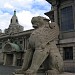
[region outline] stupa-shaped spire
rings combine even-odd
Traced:
[[[16,10],[14,10],[14,14],[16,17]]]
[[[23,26],[22,26],[18,23],[18,19],[16,15],[16,11],[15,9],[12,17],[10,21],[10,24],[8,29],[5,29],[5,33],[8,34],[17,33],[23,31]]]
[[[10,24],[16,24],[14,25],[18,24],[18,19],[16,15],[16,10],[14,10],[14,13],[11,19]]]

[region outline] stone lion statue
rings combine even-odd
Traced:
[[[61,73],[63,70],[63,61],[60,54],[58,49],[56,45],[55,39],[58,37],[59,33],[59,29],[58,25],[54,22],[51,22],[50,24],[49,19],[45,18],[46,17],[36,16],[38,17],[33,17],[31,21],[32,24],[35,29],[30,36],[29,41],[29,47],[28,51],[27,49],[24,57],[24,61],[21,69],[16,71],[16,73],[20,73],[21,72],[25,74],[25,75],[29,74],[27,75],[32,75],[36,74],[38,70],[45,60],[48,61],[48,64],[45,65],[48,65],[48,69],[45,71],[48,72],[50,73],[48,74],[52,73],[56,73],[54,74],[59,73]],[[48,59],[48,60],[45,59],[49,58]]]

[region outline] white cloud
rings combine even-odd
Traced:
[[[11,4],[7,3],[5,3],[4,6],[4,8],[8,8],[13,9],[14,8]]]
[[[19,23],[24,26],[24,28],[25,30],[32,29],[31,20],[31,19],[33,15],[31,12],[27,11],[23,11],[25,10],[22,11],[18,13],[17,14],[18,20],[19,18]]]
[[[20,24],[23,25],[25,30],[32,29],[33,28],[31,22],[32,17],[35,16],[39,16],[41,14],[37,12],[33,13],[29,11],[23,11],[25,10],[22,11],[17,13],[17,16]]]
[[[3,32],[6,27],[7,29],[10,23],[10,21],[9,21],[11,17],[11,15],[7,13],[4,13],[0,14],[0,30],[1,28]]]
[[[14,9],[15,10],[16,8],[17,12],[17,16],[19,20],[20,25],[24,26],[24,28],[25,30],[32,29],[31,20],[32,17],[35,16],[40,15],[45,16],[44,13],[49,11],[50,9],[50,5],[44,0],[1,0],[0,3],[0,10],[1,8],[0,13],[0,29],[4,30],[6,27],[7,29],[10,23],[10,20],[13,14],[12,15]]]

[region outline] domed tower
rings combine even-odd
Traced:
[[[14,13],[10,21],[10,25],[9,25],[8,29],[5,29],[5,33],[7,34],[11,34],[16,33],[23,31],[23,26],[20,25],[18,21],[18,19],[16,15],[16,11],[14,9]]]
[[[16,11],[14,9],[14,14],[11,19],[10,24],[11,25],[17,25],[18,23],[18,19],[16,15]]]

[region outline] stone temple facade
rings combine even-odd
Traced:
[[[22,65],[24,52],[27,48],[28,46],[28,39],[30,35],[30,33],[34,30],[23,31],[23,26],[20,25],[18,21],[18,19],[16,15],[16,11],[14,11],[14,13],[10,21],[10,25],[9,25],[8,29],[5,29],[5,33],[2,33],[0,30],[0,64],[4,63],[2,64],[4,65],[19,66],[21,66]]]
[[[47,2],[51,4],[52,8],[51,7],[51,11],[45,13],[45,15],[46,15],[52,20],[50,21],[54,21],[59,25],[60,29],[60,34],[58,39],[57,44],[58,47],[62,57],[64,61],[64,67],[65,71],[68,71],[75,72],[75,0],[46,0]],[[18,19],[16,15],[16,13],[14,10],[14,14],[12,18],[11,19],[10,24],[8,28],[9,29],[5,29],[5,33],[2,33],[0,29],[0,63],[3,63],[3,65],[21,66],[23,62],[25,50],[29,49],[28,48],[28,42],[30,35],[33,31],[33,29],[31,30],[23,31],[23,27],[20,25],[19,24]]]

